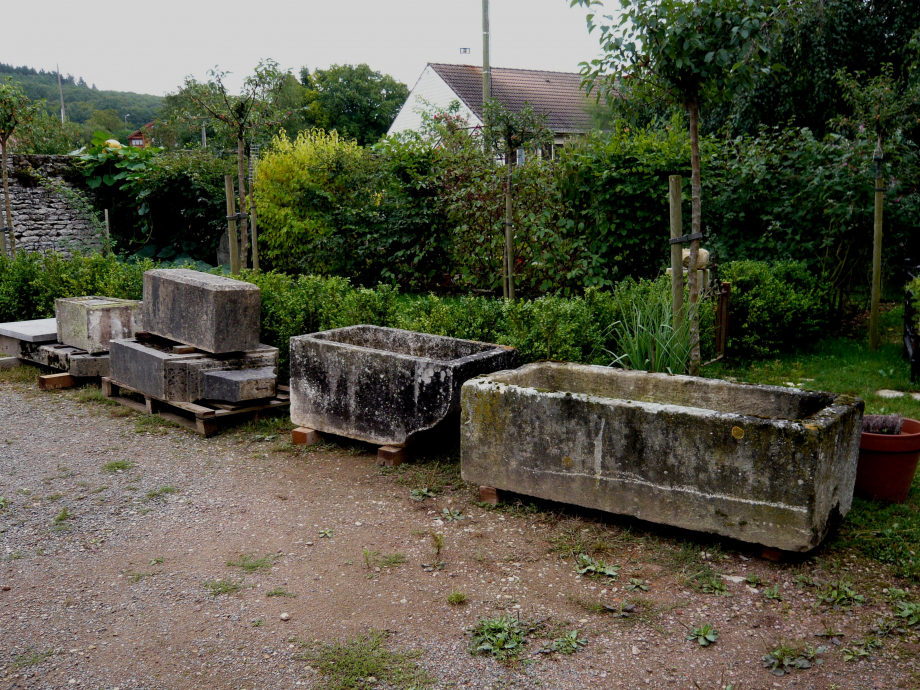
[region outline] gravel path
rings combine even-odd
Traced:
[[[841,644],[854,645],[887,610],[877,566],[852,560],[841,567],[871,602],[848,610],[814,609],[814,589],[795,587],[797,575],[829,574],[829,558],[794,567],[766,563],[746,553],[684,543],[659,531],[630,531],[614,520],[606,524],[540,511],[486,511],[475,505],[469,487],[458,485],[420,503],[409,498],[414,479],[436,471],[433,461],[383,473],[368,453],[332,446],[306,452],[283,445],[284,436],[253,428],[203,439],[184,430],[159,426],[93,399],[94,392],[39,392],[32,385],[0,382],[0,542],[0,688],[321,688],[322,676],[300,657],[309,646],[385,629],[390,650],[420,650],[419,662],[437,681],[437,688],[718,688],[733,682],[736,688],[919,688],[916,632],[891,637],[868,659],[850,664],[832,643],[820,667],[777,678],[761,667],[760,655],[779,639],[818,645],[826,623],[846,634]],[[531,653],[553,638],[530,640],[524,663],[512,667],[469,654],[469,629],[479,618],[510,614],[542,623],[547,631],[580,630],[588,645],[573,655]],[[592,580],[575,574],[572,561],[550,551],[564,539],[597,536],[614,546],[607,559],[622,566],[618,580]],[[686,573],[707,566],[737,579],[756,574],[781,588],[783,601],[771,600],[743,582],[725,581],[729,596],[706,595],[688,587]],[[718,643],[705,649],[685,640],[685,626],[710,621],[721,632]],[[245,554],[268,558],[269,567],[249,573],[227,564]],[[443,570],[425,570],[434,560],[430,532],[444,533]],[[244,585],[235,593],[211,596],[204,583],[222,580]],[[626,617],[607,611],[626,599],[637,605]],[[451,607],[445,599],[454,590],[467,594],[467,604]],[[650,590],[625,591],[630,578],[642,579]],[[382,557],[399,553],[406,563],[384,567]],[[460,510],[465,519],[444,522],[442,510]],[[265,596],[277,587],[294,596]]]

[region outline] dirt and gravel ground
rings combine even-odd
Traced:
[[[879,566],[842,553],[825,553],[797,566],[770,563],[743,549],[608,518],[604,520],[548,506],[486,510],[459,480],[455,463],[429,458],[388,471],[378,468],[367,448],[326,445],[306,450],[290,447],[284,425],[258,424],[205,439],[103,403],[97,390],[43,392],[7,376],[0,393],[0,688],[321,688],[327,679],[305,660],[318,645],[383,630],[387,649],[418,650],[417,661],[441,688],[738,688],[919,688],[917,629],[889,635],[857,661],[845,661],[844,648],[853,649],[891,609],[883,589],[894,584]],[[513,615],[538,625],[519,663],[507,664],[469,653],[469,630],[479,618]],[[781,642],[827,646],[822,665],[778,677],[764,668],[760,657]],[[835,608],[815,603],[822,584],[845,579],[866,602]],[[618,578],[589,579],[575,572],[573,554],[583,551],[620,566]],[[555,637],[575,629],[588,643],[574,654],[533,654]],[[686,630],[703,622],[718,628],[718,641],[706,649],[686,640]],[[443,569],[422,567],[436,562],[430,533],[444,534]],[[701,571],[726,587],[724,594],[703,592]],[[207,585],[220,581],[242,586],[235,592],[213,595]],[[231,566],[246,554],[267,568]],[[436,496],[414,501],[410,491],[427,486]],[[466,593],[466,604],[448,605],[451,592]],[[779,585],[777,600],[763,594],[769,585]],[[382,687],[372,678],[353,687]],[[626,589],[633,578],[649,589]],[[830,639],[815,636],[830,629],[840,636]]]

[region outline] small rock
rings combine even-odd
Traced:
[[[3,585],[1,589],[3,590],[1,591],[10,591],[11,589],[11,587],[7,585]]]
[[[639,655],[640,653],[640,651],[638,647],[634,645],[631,650],[632,654],[635,655]]]
[[[280,620],[284,621],[288,621],[291,617],[289,613],[285,612],[280,614]]]
[[[905,394],[904,392],[887,389],[881,389],[875,392],[877,396],[886,399],[894,399],[903,397]]]
[[[726,575],[722,574],[721,577],[722,579],[732,583],[739,584],[744,582],[746,578],[740,576],[736,576]]]

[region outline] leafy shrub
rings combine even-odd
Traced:
[[[746,260],[723,264],[721,278],[732,283],[730,308],[728,349],[733,355],[761,357],[792,349],[803,343],[814,342],[828,326],[831,316],[831,291],[809,272],[805,263],[792,261],[764,262]]]

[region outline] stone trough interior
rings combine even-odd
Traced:
[[[498,346],[490,344],[374,326],[361,325],[313,334],[312,338],[375,350],[383,351],[415,357],[422,357],[437,361],[451,361],[496,350]]]
[[[489,380],[546,392],[565,392],[605,398],[687,407],[771,419],[808,419],[834,402],[834,396],[824,393],[730,383],[719,380],[609,369],[607,375],[602,367],[585,367],[577,368],[543,362],[539,367],[529,367],[492,375]]]

